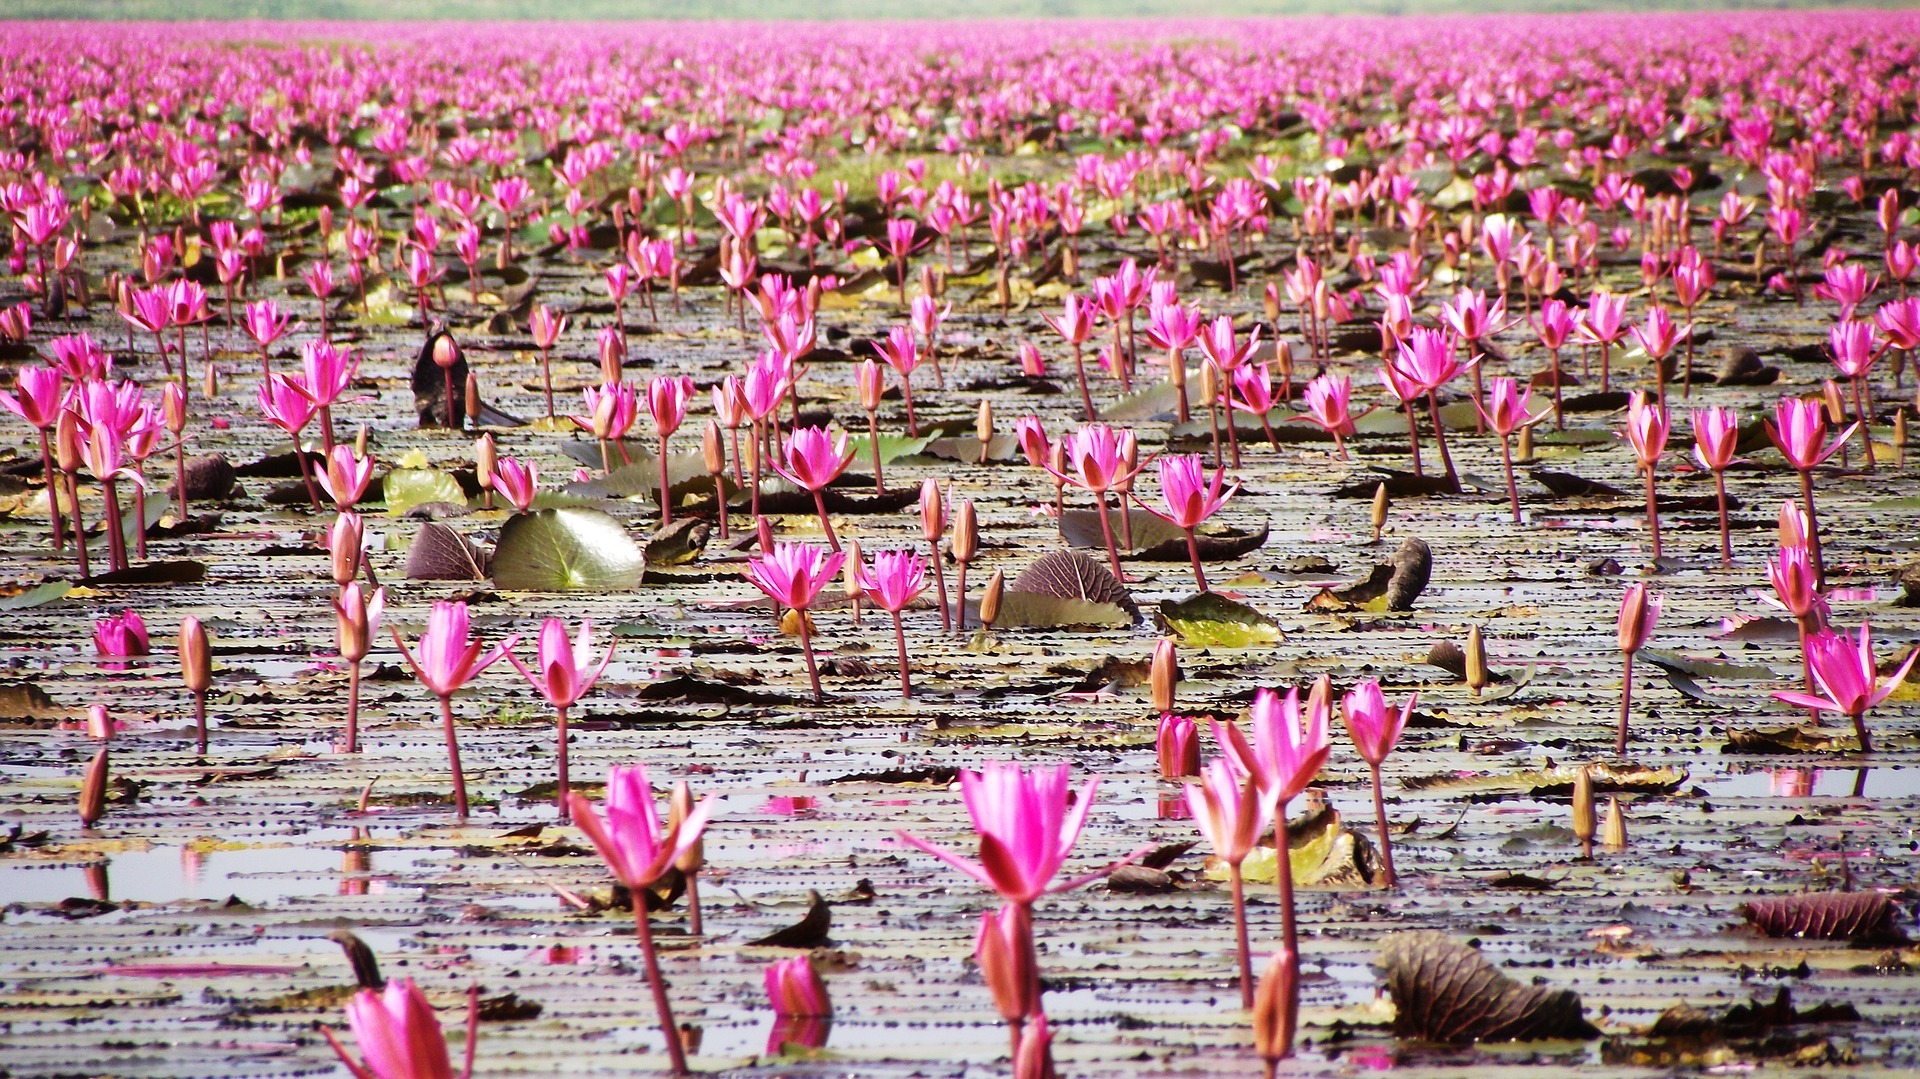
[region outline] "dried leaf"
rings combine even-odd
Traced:
[[[1007,597],[1010,601],[1014,593],[1032,593],[1067,600],[1077,600],[1120,607],[1133,619],[1138,619],[1139,612],[1128,589],[1104,567],[1078,552],[1062,551],[1045,555],[1024,570],[1008,587]],[[1004,606],[999,623],[1007,619]]]
[[[1496,969],[1480,952],[1434,930],[1393,934],[1382,945],[1380,966],[1384,968],[1386,986],[1396,1008],[1393,1030],[1397,1037],[1442,1043],[1596,1038],[1599,1032],[1584,1018],[1582,1001],[1573,990],[1521,985]]]
[[[406,578],[414,580],[485,580],[486,555],[462,534],[449,526],[438,522],[428,521],[421,524],[409,547],[404,570]]]
[[[1905,940],[1893,923],[1897,908],[1889,896],[1881,892],[1829,892],[1756,899],[1740,906],[1739,913],[1768,937],[1843,940],[1877,943]]]
[[[749,942],[753,946],[806,949],[828,944],[831,922],[831,905],[825,901],[818,891],[810,890],[808,894],[809,905],[806,914],[799,922]]]

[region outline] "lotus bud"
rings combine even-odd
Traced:
[[[1465,679],[1476,698],[1490,682],[1486,655],[1481,628],[1477,625],[1470,629],[1464,651],[1465,655]]]
[[[1601,842],[1608,850],[1623,850],[1627,845],[1627,836],[1624,812],[1618,797],[1614,796],[1610,798],[1608,811],[1602,827]]]
[[[474,452],[475,471],[479,486],[486,492],[490,502],[494,485],[494,473],[498,460],[497,447],[493,436],[489,433],[481,435],[474,443]]]
[[[1202,399],[1208,402],[1211,409],[1219,399],[1219,383],[1216,366],[1209,360],[1202,365],[1200,373],[1200,394]]]
[[[859,578],[859,571],[861,564],[860,548],[857,540],[849,540],[843,545],[846,555],[842,568],[842,584],[843,594],[852,605],[855,613],[856,625],[859,617],[859,601],[863,593]]]
[[[885,386],[884,376],[880,366],[875,360],[869,358],[864,360],[856,367],[857,385],[863,410],[872,413],[877,412],[881,404]]]
[[[1257,987],[1253,1011],[1253,1021],[1256,1051],[1270,1068],[1292,1054],[1296,1025],[1295,962],[1292,952],[1284,944],[1271,957]]]
[[[60,471],[70,474],[78,472],[83,466],[82,446],[85,441],[79,430],[79,418],[73,409],[62,408],[59,413],[55,429],[56,462]]]
[[[990,989],[998,1012],[1009,1023],[1021,1022],[1037,1010],[1036,987],[1030,917],[1026,909],[1016,904],[1006,904],[998,910],[984,913],[976,938],[975,959],[983,980]]]
[[[774,550],[775,542],[771,525],[767,517],[760,515],[755,522],[758,546],[762,552],[770,553]]]
[[[364,528],[363,520],[357,513],[343,512],[337,516],[329,536],[332,576],[336,585],[345,586],[357,577],[363,556]]]
[[[469,427],[478,428],[481,403],[478,376],[470,370],[467,375],[464,388],[464,414]]]
[[[1290,342],[1282,340],[1276,343],[1275,352],[1275,363],[1282,376],[1283,384],[1290,384],[1293,372],[1293,350]]]
[[[984,397],[980,400],[976,416],[975,435],[981,446],[982,464],[988,463],[988,450],[994,434],[994,420],[992,407],[990,401]]]
[[[766,969],[764,982],[769,1001],[776,1015],[782,1018],[822,1018],[831,1016],[832,1008],[825,985],[813,965],[810,955],[803,954],[775,962]]]
[[[609,327],[610,332],[602,332],[598,339],[600,364],[604,387],[612,387],[620,385],[622,381],[624,364],[627,352],[625,342],[617,328]]]
[[[364,459],[369,457],[370,443],[370,428],[365,424],[361,424],[356,431],[355,444],[355,456]]]
[[[211,666],[209,641],[202,623],[192,615],[182,618],[179,636],[179,653],[183,683],[188,690],[197,695],[208,693],[211,686]]]
[[[945,511],[944,504],[938,484],[933,478],[927,478],[923,483],[920,494],[919,509],[923,538],[930,544],[937,544],[945,530]]]
[[[1808,547],[1808,538],[1811,530],[1804,512],[1798,504],[1789,499],[1782,502],[1777,521],[1778,542],[1780,547]]]
[[[1903,408],[1894,413],[1891,438],[1897,457],[1902,464],[1904,461],[1904,454],[1908,441],[1906,412]]]
[[[1621,651],[1630,655],[1640,650],[1648,638],[1659,615],[1659,601],[1651,598],[1644,582],[1637,582],[1627,588],[1618,619],[1617,630],[1618,644]]]
[[[1172,711],[1175,703],[1175,689],[1179,676],[1175,644],[1171,638],[1162,638],[1156,645],[1151,659],[1149,680],[1151,704],[1155,712],[1162,713]]]
[[[1384,481],[1377,485],[1371,508],[1371,522],[1375,544],[1381,541],[1383,527],[1388,518],[1388,509],[1390,504],[1388,488]]]
[[[1532,432],[1534,426],[1530,423],[1522,425],[1518,431],[1517,450],[1517,459],[1524,462],[1531,460],[1535,457]]]
[[[180,435],[185,427],[187,419],[187,409],[185,395],[179,383],[170,381],[165,384],[162,393],[162,411],[164,423],[167,430],[176,437]]]
[[[1051,1054],[1052,1035],[1044,1013],[1037,1013],[1030,1020],[1022,1033],[1013,1066],[1013,1079],[1059,1079]]]
[[[1267,321],[1271,322],[1276,320],[1280,317],[1281,309],[1280,291],[1277,282],[1268,281],[1265,286],[1263,293],[1263,312]]]
[[[951,550],[955,561],[964,564],[972,562],[978,551],[978,527],[974,505],[971,500],[963,500],[958,505],[955,512]]]
[[[1591,773],[1588,767],[1583,766],[1575,774],[1572,801],[1572,823],[1574,832],[1582,844],[1583,856],[1590,858],[1597,825]]]
[[[210,361],[205,364],[203,379],[203,396],[210,400],[218,398],[220,394],[220,382],[216,365]]]
[[[996,569],[989,581],[983,593],[978,612],[983,626],[990,628],[997,620],[1003,599],[1005,588],[1004,570]]]
[[[937,298],[941,292],[933,265],[929,263],[923,263],[920,268],[920,283],[921,291],[928,297]]]
[[[669,810],[669,827],[674,830],[691,815],[694,809],[694,801],[687,783],[682,779],[676,783],[671,796]],[[697,873],[704,867],[704,840],[694,842],[676,861],[675,866],[683,873]]]
[[[79,797],[78,809],[83,828],[91,828],[104,815],[109,777],[109,765],[108,748],[101,747],[85,770]]]
[[[450,369],[457,364],[461,356],[461,351],[450,335],[443,333],[435,338],[431,355],[433,362],[442,369]]]
[[[1845,407],[1839,387],[1834,380],[1828,379],[1823,383],[1822,396],[1829,423],[1837,426],[1843,423],[1845,418]]]
[[[708,474],[715,477],[721,476],[726,471],[726,459],[724,437],[721,426],[716,419],[710,417],[703,433],[702,448],[703,463]]]
[[[1156,750],[1159,773],[1165,779],[1178,779],[1200,775],[1200,746],[1197,723],[1191,717],[1168,713],[1161,715],[1156,737]]]
[[[88,737],[103,741],[111,738],[114,730],[112,720],[106,706],[99,704],[88,705],[86,732]]]
[[[823,287],[820,278],[816,276],[809,280],[805,290],[806,307],[809,312],[817,311],[823,292]]]

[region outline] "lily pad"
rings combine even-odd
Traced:
[[[1137,508],[1128,510],[1125,529],[1119,514],[1110,515],[1117,542],[1122,542],[1130,530],[1132,546],[1123,552],[1124,557],[1146,561],[1187,562],[1190,555],[1184,532],[1156,514]],[[1258,531],[1240,530],[1217,524],[1206,524],[1196,529],[1195,544],[1203,561],[1223,561],[1240,557],[1262,547],[1270,534],[1268,522],[1263,521]],[[1072,547],[1104,550],[1105,542],[1097,510],[1067,510],[1060,518],[1060,532]]]
[[[1437,931],[1395,933],[1382,945],[1380,965],[1384,968],[1386,984],[1395,1006],[1394,1033],[1398,1037],[1445,1043],[1595,1038],[1600,1032],[1585,1019],[1580,997],[1571,990],[1521,984],[1498,970],[1478,951]]]
[[[397,469],[387,473],[383,481],[383,497],[389,516],[401,516],[417,506],[434,503],[466,504],[466,495],[458,480],[451,474],[434,470],[414,469]]]
[[[642,582],[646,554],[615,518],[599,510],[568,508],[514,515],[503,527],[490,565],[496,587],[514,591],[614,591],[634,589]]]
[[[1175,637],[1179,644],[1192,647],[1213,647],[1246,648],[1274,645],[1285,638],[1277,622],[1248,605],[1212,592],[1204,592],[1187,598],[1162,602],[1155,619],[1162,631]]]

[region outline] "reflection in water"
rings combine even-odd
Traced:
[[[83,873],[90,896],[97,901],[104,902],[111,901],[108,863],[103,861],[83,867]]]
[[[1191,811],[1184,796],[1179,794],[1163,794],[1158,795],[1157,816],[1159,820],[1186,820],[1191,818]]]
[[[368,894],[371,881],[367,878],[372,871],[371,851],[365,846],[366,838],[364,829],[354,828],[349,845],[342,847],[340,896],[363,896]]]
[[[1817,770],[1806,768],[1776,768],[1770,770],[1770,793],[1777,797],[1800,798],[1810,797],[1818,774]]]
[[[792,1016],[776,1019],[768,1038],[766,1053],[770,1056],[781,1055],[790,1046],[808,1050],[820,1049],[825,1046],[831,1027],[831,1017],[813,1017]]]

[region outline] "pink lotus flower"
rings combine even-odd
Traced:
[[[1392,363],[1398,374],[1424,393],[1433,393],[1455,378],[1468,366],[1457,358],[1453,339],[1445,332],[1419,327],[1413,330],[1409,338],[1400,342]]]
[[[679,820],[661,821],[644,765],[613,766],[606,785],[605,821],[596,813],[590,801],[575,792],[568,801],[575,822],[594,845],[617,880],[635,894],[634,910],[636,933],[640,941],[659,1024],[675,1075],[687,1075],[685,1050],[671,1010],[652,937],[649,913],[638,895],[656,883],[699,842],[712,812],[712,798],[702,799]]]
[[[1769,581],[1776,597],[1768,601],[1788,613],[1803,625],[1816,624],[1823,618],[1826,604],[1820,593],[1808,548],[1802,545],[1781,546],[1767,565]]]
[[[1344,446],[1344,437],[1353,435],[1356,431],[1350,411],[1351,386],[1349,376],[1330,373],[1321,374],[1309,382],[1304,392],[1308,418],[1328,432],[1336,440],[1336,448],[1341,459],[1346,460],[1348,456]]]
[[[538,493],[538,475],[535,463],[504,456],[495,463],[492,485],[520,513],[528,513]]]
[[[924,557],[913,551],[890,551],[874,553],[871,566],[861,565],[857,567],[856,578],[864,596],[891,614],[895,631],[902,699],[910,697],[909,663],[900,613],[926,589],[927,562]]]
[[[437,1015],[416,983],[411,979],[388,981],[383,991],[364,989],[355,994],[344,1008],[365,1065],[355,1062],[329,1028],[321,1027],[331,1045],[357,1079],[451,1079],[455,1076]],[[469,1042],[477,1030],[477,1013],[470,1007]],[[460,1073],[462,1079],[470,1074],[470,1067]]]
[[[1625,433],[1642,469],[1650,471],[1656,468],[1665,451],[1670,432],[1669,414],[1664,405],[1658,404],[1642,391],[1635,391],[1631,399]]]
[[[1380,768],[1401,737],[1417,699],[1417,694],[1411,694],[1397,713],[1386,705],[1378,680],[1369,679],[1358,684],[1344,696],[1342,703],[1343,718],[1356,749],[1369,764],[1382,860],[1384,886],[1391,888],[1396,882],[1391,850],[1391,842],[1382,791]]]
[[[96,621],[93,630],[93,642],[97,653],[103,657],[124,658],[148,655],[150,651],[149,635],[140,616],[133,610],[125,610]]]
[[[844,432],[832,437],[823,427],[806,427],[793,430],[784,445],[785,463],[775,460],[772,465],[782,477],[812,493],[823,529],[832,548],[837,552],[840,545],[826,510],[823,491],[849,467],[855,455]]]
[[[847,556],[838,550],[830,553],[812,543],[775,543],[771,552],[749,557],[747,575],[752,583],[777,604],[799,612],[798,625],[815,702],[823,699],[811,639],[812,629],[806,613],[822,590],[839,572]]]
[[[1490,430],[1504,438],[1541,418],[1530,414],[1528,409],[1532,387],[1523,387],[1512,377],[1501,377],[1493,380],[1484,407],[1478,399],[1473,404]]]
[[[296,439],[299,433],[311,420],[314,414],[313,400],[296,381],[286,376],[276,374],[268,377],[258,390],[258,400],[263,416],[271,423]]]
[[[16,373],[15,393],[0,392],[0,405],[19,416],[31,426],[43,432],[56,425],[62,400],[63,373],[58,367],[37,366],[21,366]]]
[[[1107,424],[1085,424],[1059,446],[1066,467],[1058,467],[1050,460],[1045,468],[1059,482],[1080,487],[1095,495],[1112,570],[1117,579],[1124,579],[1112,531],[1106,495],[1116,489],[1124,490],[1143,465],[1128,466],[1125,448],[1128,434]]]
[[[317,409],[328,409],[350,387],[357,372],[359,360],[356,354],[335,347],[323,341],[302,344],[303,380],[291,383],[292,387],[308,398]]]
[[[1808,639],[1805,646],[1812,677],[1824,696],[1795,691],[1776,691],[1772,696],[1787,703],[1849,716],[1853,722],[1862,753],[1872,753],[1871,738],[1864,721],[1865,713],[1887,700],[1907,678],[1920,654],[1920,649],[1911,650],[1905,660],[1882,685],[1872,647],[1869,626],[1863,622],[1856,642],[1843,635],[1826,629]]]
[[[815,969],[810,956],[804,954],[771,963],[765,970],[764,981],[769,1002],[776,1016],[783,1018],[824,1018],[832,1015],[832,1006],[824,983]]]
[[[611,644],[594,668],[590,621],[582,620],[576,639],[569,643],[564,623],[559,619],[550,617],[544,621],[538,638],[536,665],[530,671],[511,650],[506,652],[506,658],[557,711],[557,804],[563,819],[568,815],[570,789],[568,764],[569,746],[568,727],[569,711],[592,687],[607,669],[615,649]]]
[[[669,477],[668,440],[684,420],[688,399],[694,390],[691,377],[683,376],[657,376],[649,381],[646,406],[654,422],[659,438],[658,464],[659,480],[659,498],[662,516],[662,527],[671,524],[673,499]]]
[[[375,462],[371,456],[362,458],[356,455],[353,446],[344,443],[335,445],[327,458],[327,469],[316,478],[340,512],[350,510],[363,498],[372,478]]]
[[[436,601],[431,612],[427,630],[418,643],[418,653],[409,650],[395,629],[389,632],[416,676],[439,700],[455,790],[457,815],[464,819],[468,814],[468,803],[451,708],[451,696],[469,681],[503,656],[519,640],[517,635],[511,636],[490,652],[482,654],[483,644],[471,634],[468,610],[465,601]]]
[[[963,770],[960,775],[962,795],[981,842],[978,862],[900,830],[899,838],[995,890],[1009,903],[1029,908],[1041,896],[1076,889],[1107,874],[1106,870],[1063,881],[1055,879],[1084,828],[1100,778],[1091,778],[1075,798],[1069,784],[1070,770],[1066,764],[1027,771],[1014,763],[989,761],[981,771]]]
[[[1273,806],[1256,794],[1256,781],[1237,773],[1227,760],[1215,760],[1202,770],[1200,781],[1186,784],[1185,800],[1197,827],[1213,847],[1218,858],[1227,865],[1233,897],[1240,990],[1242,1007],[1250,1007],[1254,998],[1247,930],[1242,865],[1267,829]]]
[[[1730,533],[1724,471],[1735,461],[1739,431],[1738,414],[1731,409],[1715,406],[1694,411],[1691,418],[1695,442],[1693,456],[1700,465],[1714,474],[1718,501],[1723,567],[1731,566]]]
[[[1087,301],[1075,294],[1070,293],[1063,298],[1063,313],[1059,316],[1043,315],[1048,324],[1072,347],[1076,374],[1082,399],[1084,419],[1090,422],[1096,418],[1096,412],[1092,404],[1084,367],[1084,345],[1092,336],[1098,311],[1097,305]]]
[[[1245,735],[1237,725],[1212,722],[1216,741],[1239,773],[1254,776],[1263,799],[1272,805],[1276,815],[1316,777],[1329,756],[1330,687],[1324,677],[1313,686],[1303,717],[1297,688],[1289,687],[1284,699],[1268,688],[1259,690],[1250,709],[1252,736]]]
[[[1223,470],[1216,468],[1209,482],[1200,454],[1161,455],[1158,468],[1162,498],[1168,509],[1164,513],[1149,506],[1148,511],[1181,529],[1186,535],[1193,570],[1197,586],[1203,592],[1208,591],[1194,530],[1216,513],[1239,489],[1238,482],[1223,491]]]
[[[1171,713],[1161,715],[1156,734],[1156,751],[1159,774],[1165,779],[1176,779],[1199,775],[1200,749],[1197,724],[1193,717]]]
[[[1842,448],[1858,425],[1851,426],[1830,442],[1824,442],[1827,426],[1825,411],[1822,402],[1787,396],[1776,402],[1776,421],[1766,422],[1767,433],[1792,467],[1801,472],[1807,472],[1823,463]]]
[[[576,823],[594,845],[616,879],[633,891],[651,888],[684,853],[699,842],[712,812],[712,798],[701,799],[689,816],[676,824],[661,820],[644,765],[614,766],[609,770],[604,805],[604,820],[587,798],[576,793],[569,798]]]
[[[1659,619],[1663,601],[1661,597],[1650,593],[1646,583],[1638,582],[1625,589],[1617,621],[1617,643],[1623,655],[1623,682],[1615,752],[1625,754],[1627,744],[1634,657],[1650,637]]]

